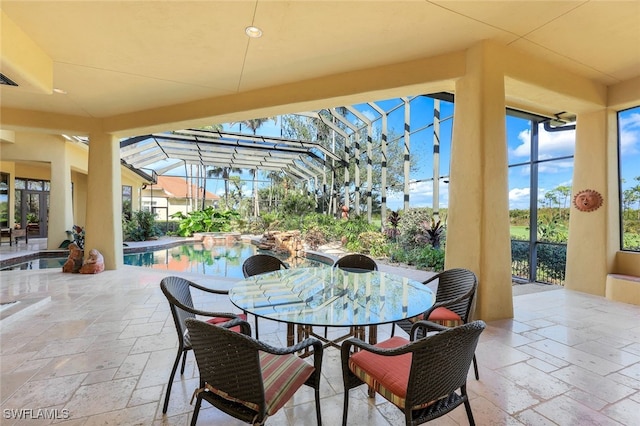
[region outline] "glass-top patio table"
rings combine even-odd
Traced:
[[[325,341],[325,345],[339,346],[339,342],[354,334],[363,339],[365,326],[370,326],[369,343],[375,344],[377,339],[377,325],[393,322],[418,315],[432,306],[435,301],[435,293],[421,282],[397,275],[379,271],[365,272],[350,272],[330,267],[313,267],[282,270],[249,277],[236,283],[229,291],[229,297],[233,304],[242,310],[260,317],[287,323],[287,345],[294,345],[294,326],[298,324],[305,333]],[[312,326],[329,327],[352,327],[350,333],[337,339],[329,340],[312,332]]]

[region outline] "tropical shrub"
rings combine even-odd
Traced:
[[[123,232],[125,241],[145,241],[161,235],[161,232],[155,221],[155,214],[148,211],[139,210],[141,211],[132,212],[130,221],[123,217]]]
[[[387,227],[385,230],[386,235],[389,239],[393,241],[397,241],[398,235],[399,237],[400,232],[398,228],[400,223],[401,217],[397,211],[391,211],[387,219]]]
[[[559,243],[566,243],[568,239],[568,229],[561,217],[557,214],[548,215],[539,217],[538,224],[538,239],[541,241]]]
[[[370,231],[359,234],[359,242],[360,248],[362,253],[368,253],[375,257],[383,257],[389,255],[389,245],[387,241],[386,236],[382,232],[376,231]]]
[[[419,269],[427,270],[440,271],[444,270],[445,254],[444,249],[437,249],[430,246],[425,246],[423,247],[418,247],[408,250],[401,247],[395,247],[390,250],[390,260],[393,262],[403,263],[409,265],[414,266]]]
[[[59,248],[68,248],[69,244],[74,243],[81,249],[84,249],[85,239],[85,231],[83,227],[76,225],[74,225],[71,230],[66,231],[68,238],[62,242]]]
[[[353,216],[347,220],[342,220],[335,222],[337,235],[342,239],[345,244],[350,243],[354,244],[359,243],[360,234],[371,231],[380,231],[379,226],[373,224],[369,224],[366,218],[362,216]]]
[[[420,244],[427,244],[437,249],[440,248],[441,244],[443,241],[445,233],[445,229],[440,220],[436,222],[434,218],[431,218],[430,222],[424,222],[421,224],[421,228],[418,233],[415,237],[416,242]]]
[[[434,271],[440,271],[444,270],[445,254],[444,250],[439,248],[435,248],[431,246],[427,246],[416,250],[415,263],[416,267],[420,269],[430,269]]]
[[[537,246],[538,276],[536,277],[538,281],[549,282],[562,285],[565,278],[566,256],[567,247],[563,244],[538,244]]]
[[[425,223],[430,223],[432,219],[431,210],[426,208],[418,208],[414,209],[410,209],[407,211],[403,211],[398,225],[399,235],[398,243],[405,248],[412,248],[424,244],[420,239],[424,234],[425,231],[424,226]]]
[[[232,221],[240,216],[238,212],[230,210],[222,211],[214,209],[211,205],[203,210],[198,210],[190,212],[185,215],[181,212],[174,213],[171,217],[180,220],[178,234],[182,236],[191,236],[195,233],[202,232],[228,232],[232,230]]]
[[[311,196],[295,193],[289,193],[283,200],[280,206],[282,213],[286,215],[292,215],[301,216],[307,213],[314,211],[317,205],[315,199]]]

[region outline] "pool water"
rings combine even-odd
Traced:
[[[242,266],[245,259],[261,251],[255,245],[244,243],[239,243],[229,246],[215,246],[208,248],[199,243],[189,243],[177,246],[144,252],[124,254],[124,263],[128,265],[137,266],[169,271],[195,273],[203,275],[243,279]],[[60,268],[66,262],[66,258],[41,258],[9,266],[1,270],[18,270]],[[291,267],[308,267],[325,265],[320,262],[307,259],[289,259],[284,255],[275,254]]]

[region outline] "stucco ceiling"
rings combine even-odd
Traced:
[[[611,85],[640,75],[640,1],[272,1],[11,1],[3,0],[0,5],[3,14],[2,73],[19,83],[19,87],[2,86],[0,93],[2,108],[58,113],[87,118],[103,118],[130,114],[133,122],[137,112],[221,97],[229,99],[240,93],[384,66],[463,50],[483,40],[491,40],[537,57],[577,75],[605,85]],[[259,26],[265,32],[261,39],[249,39],[243,30],[250,25]],[[51,68],[49,80],[45,69],[49,60]],[[53,93],[52,88],[63,89],[67,94]],[[21,48],[28,60],[20,60]]]

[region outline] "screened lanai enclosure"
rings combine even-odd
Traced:
[[[278,126],[264,126],[270,119],[263,119],[250,132],[232,131],[235,125],[242,130],[242,123],[234,123],[139,136],[121,141],[121,157],[123,162],[137,169],[149,170],[152,174],[182,176],[194,182],[204,193],[219,181],[228,180],[233,171],[257,193],[257,188],[274,183],[272,177],[294,181],[297,189],[314,196],[318,202],[319,211],[335,215],[344,206],[355,215],[365,215],[370,223],[375,212],[383,228],[388,207],[387,192],[402,200],[399,207],[408,210],[412,190],[427,182],[445,182],[448,164],[440,172],[440,122],[449,122],[445,137],[450,141],[452,104],[446,101],[449,117],[440,120],[440,98],[452,100],[449,94],[398,99],[288,115],[274,118]],[[438,214],[439,187],[429,189],[423,188],[423,193],[434,194],[429,206]],[[253,213],[257,214],[266,200],[257,200]],[[214,173],[222,169],[226,173]]]
[[[261,119],[240,123],[224,123],[200,128],[137,136],[121,141],[121,159],[127,165],[154,175],[182,176],[201,191],[193,194],[193,209],[203,205],[208,191],[218,193],[233,180],[239,193],[243,190],[252,207],[245,214],[254,216],[270,211],[271,201],[263,190],[278,185],[290,185],[292,189],[315,198],[317,211],[339,218],[344,206],[350,213],[378,224],[384,231],[390,211],[406,212],[410,209],[424,209],[446,224],[454,98],[450,94],[440,93],[379,101]],[[560,112],[554,117],[544,117],[509,109],[507,115],[507,149],[509,153],[509,190],[512,249],[512,272],[516,280],[562,284],[564,280],[569,216],[568,191],[570,187],[575,139],[575,118]]]

